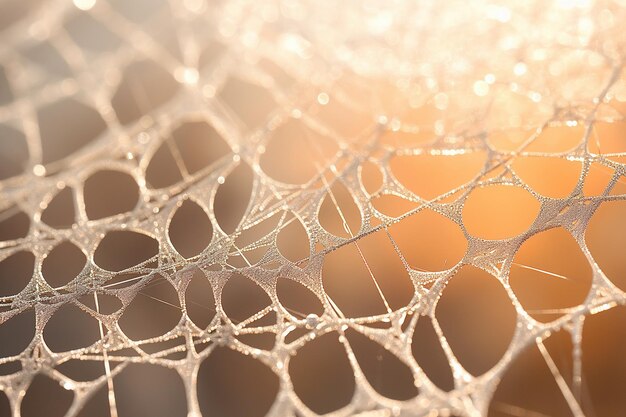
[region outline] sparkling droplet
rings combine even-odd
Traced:
[[[44,166],[39,164],[38,164],[33,167],[33,174],[40,177],[45,175],[46,174],[46,170]]]
[[[314,328],[318,325],[319,321],[319,317],[315,314],[308,314],[306,318],[306,326],[309,328]]]
[[[197,69],[189,67],[181,67],[176,70],[174,75],[177,81],[184,84],[189,85],[196,85],[199,79],[199,73]]]
[[[527,73],[527,66],[526,64],[522,62],[519,62],[514,66],[513,71],[516,76],[521,76]]]
[[[90,10],[91,9],[95,6],[96,2],[96,0],[73,0],[73,3],[75,7],[81,10],[86,11]]]
[[[489,89],[490,89],[489,85],[486,81],[482,80],[478,80],[480,81],[476,81],[473,85],[473,90],[476,95],[480,97],[484,97],[485,96],[489,93]]]
[[[328,94],[323,92],[319,94],[318,93],[317,99],[318,103],[322,105],[326,105],[329,103],[330,99]]]

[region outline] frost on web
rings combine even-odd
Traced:
[[[328,413],[338,416],[613,416],[623,411],[626,280],[626,77],[622,68],[626,54],[624,0],[484,1],[238,1],[8,0],[0,8],[0,416],[185,416],[309,416]]]

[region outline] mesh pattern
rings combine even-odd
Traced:
[[[314,1],[132,2],[70,2],[63,0],[33,4],[1,32],[0,121],[2,126],[0,204],[4,240],[0,244],[0,266],[24,256],[34,266],[23,283],[15,273],[1,275],[0,322],[11,337],[17,334],[11,323],[32,329],[32,337],[16,351],[3,351],[0,366],[21,365],[0,375],[0,387],[17,417],[34,378],[43,374],[74,394],[67,416],[77,415],[98,390],[107,390],[109,415],[117,415],[115,379],[136,363],[173,369],[183,382],[188,415],[201,416],[197,372],[216,349],[226,348],[264,364],[280,382],[266,415],[309,415],[333,410],[338,415],[486,415],[499,381],[527,346],[538,345],[573,415],[581,416],[581,338],[587,316],[624,304],[625,296],[619,275],[611,276],[588,244],[586,232],[600,206],[624,211],[625,105],[623,5],[616,1],[505,4],[450,2],[347,2],[335,5]],[[449,284],[463,273],[488,274],[491,290],[511,309],[514,325],[499,358],[476,372],[461,358],[438,315]],[[511,279],[516,267],[546,275],[545,280],[571,279],[519,261],[525,242],[558,228],[592,272],[575,303],[542,310],[522,296]],[[327,336],[338,341],[356,385],[350,401],[332,410],[313,410],[299,393],[290,368],[301,349]],[[400,400],[377,390],[347,332],[361,334],[411,377],[416,392]],[[415,356],[415,328],[429,321],[451,371],[453,387],[439,387]],[[572,384],[564,383],[542,341],[564,329],[574,345]],[[368,280],[359,285],[375,290],[375,301],[356,300],[336,281],[353,272],[340,266],[349,251],[366,266]],[[83,327],[65,324],[61,313],[68,310],[96,335],[82,346],[50,345],[55,332],[71,341]],[[149,316],[137,325],[131,317],[142,299],[175,311],[174,319],[159,318],[153,330]],[[79,382],[64,373],[60,365],[74,361],[97,363],[103,375]],[[318,312],[287,303],[279,288],[286,280],[321,306]],[[572,186],[565,193],[551,192],[549,178],[574,169]],[[521,160],[548,164],[539,179],[526,175]],[[419,250],[439,243],[447,256],[424,259]],[[271,347],[257,347],[245,341],[247,335],[270,335]],[[450,174],[450,186],[424,190],[423,185]],[[387,262],[398,262],[407,280],[390,276]],[[74,257],[83,261],[72,276],[67,270]],[[492,195],[496,202],[480,204],[482,192]],[[403,296],[391,297],[394,288],[407,288]],[[201,287],[210,289],[198,299],[192,296]],[[492,219],[471,220],[475,211]],[[571,138],[566,146],[553,137]],[[593,192],[596,176],[605,177]],[[230,309],[225,297],[235,293]]]

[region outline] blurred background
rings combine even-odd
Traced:
[[[338,4],[311,1],[95,0],[1,1],[0,9],[0,416],[311,416],[329,413],[335,416],[620,416],[625,406],[626,266],[622,253],[626,243],[626,78],[623,68],[626,40],[620,25],[626,16],[623,1],[473,2],[348,1]]]

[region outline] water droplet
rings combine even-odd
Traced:
[[[39,176],[43,176],[46,174],[46,170],[44,166],[39,164],[38,164],[33,167],[33,171],[34,175]]]
[[[318,103],[322,105],[326,105],[329,103],[330,99],[329,95],[327,93],[321,92],[323,93],[318,94],[317,99]]]
[[[319,317],[315,314],[308,314],[306,318],[306,326],[309,328],[314,328],[318,325],[319,321]]]
[[[527,70],[528,69],[526,64],[522,62],[519,62],[514,66],[513,71],[516,76],[521,76],[525,74],[526,74]]]
[[[477,80],[473,85],[473,90],[476,95],[480,97],[484,97],[485,96],[489,93],[489,89],[490,89],[489,85],[486,81],[482,80]]]
[[[174,76],[178,82],[188,85],[196,85],[199,79],[199,73],[197,69],[189,67],[181,67],[176,70]]]
[[[91,9],[95,6],[96,2],[96,0],[73,0],[73,3],[75,7],[81,10],[86,11],[90,10]]]

